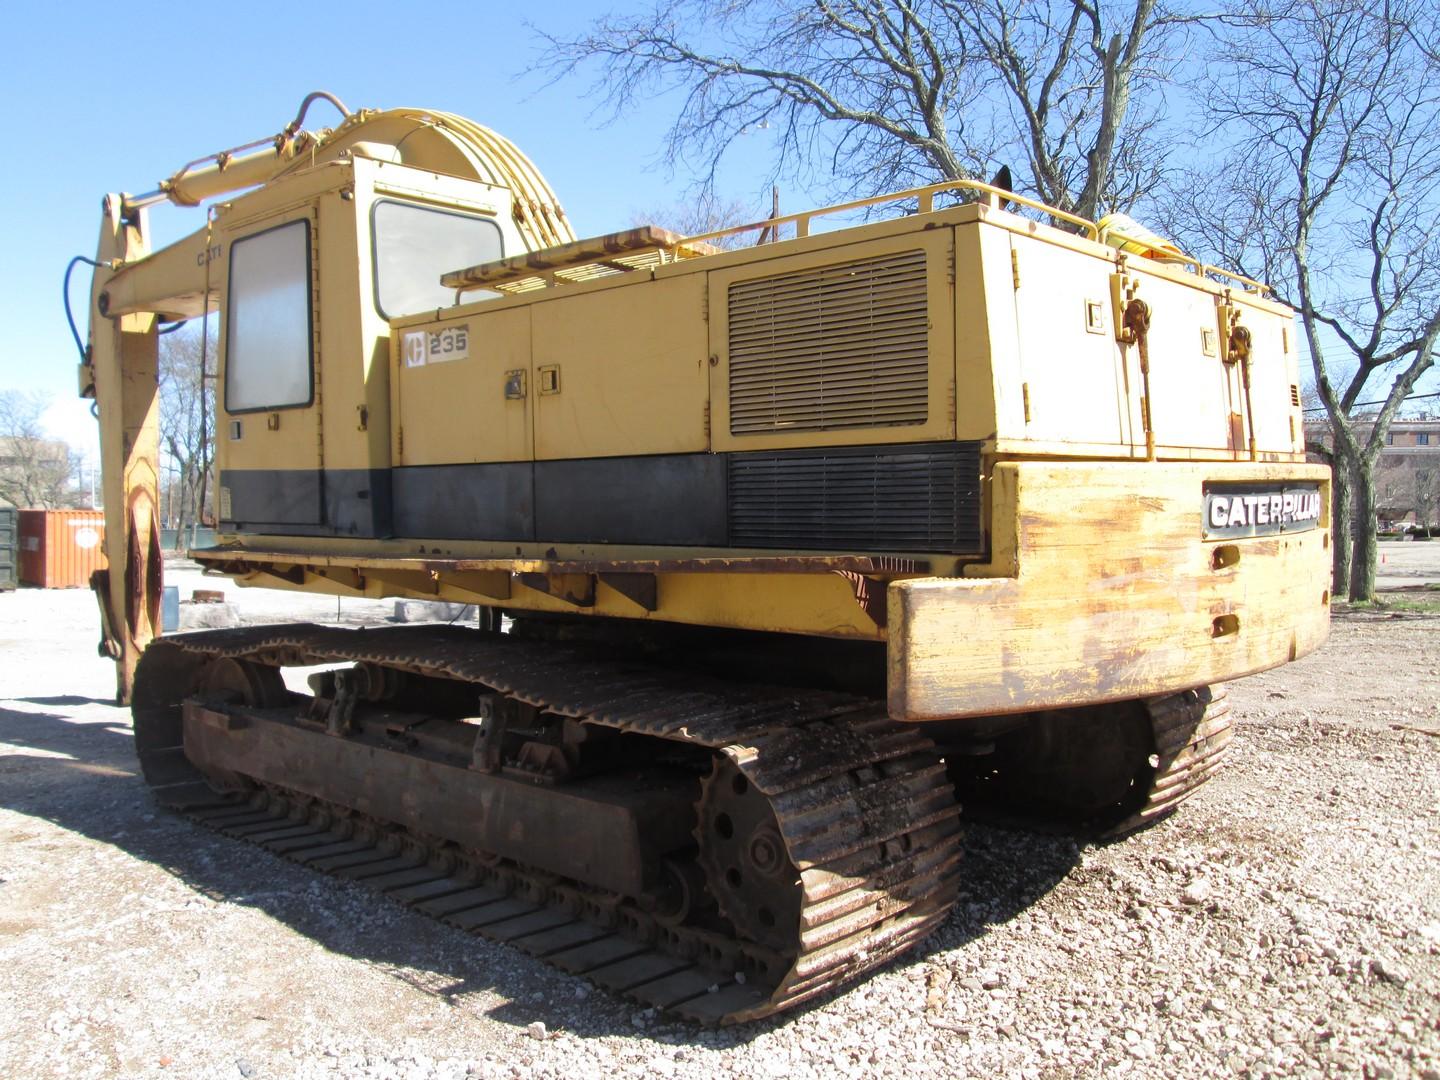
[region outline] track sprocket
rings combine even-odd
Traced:
[[[701,868],[722,915],[732,923],[739,934],[769,948],[793,949],[804,896],[799,871],[791,859],[769,798],[751,783],[731,759],[720,752],[711,773],[703,779],[697,807],[696,837]]]

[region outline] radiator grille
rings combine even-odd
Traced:
[[[939,443],[881,448],[871,447],[733,454],[728,459],[729,530],[731,546],[817,550],[973,553],[981,550],[978,443]]]
[[[926,252],[908,252],[731,285],[728,296],[730,396],[730,429],[733,434],[880,427],[925,423],[928,410],[928,330]]]

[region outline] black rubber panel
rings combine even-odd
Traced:
[[[729,458],[729,544],[735,547],[794,550],[973,553],[982,551],[979,442],[963,442],[733,454]]]

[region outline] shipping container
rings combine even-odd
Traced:
[[[17,558],[18,554],[17,531],[17,511],[12,507],[0,507],[0,591],[15,589],[17,582]]]
[[[51,588],[88,587],[91,573],[107,567],[103,549],[104,513],[96,510],[45,510],[23,509],[19,511],[19,579],[22,584]]]

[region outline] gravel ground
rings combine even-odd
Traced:
[[[1239,727],[1229,767],[1167,822],[1116,845],[1080,848],[1068,839],[971,824],[965,892],[955,914],[920,951],[849,991],[779,1020],[715,1033],[668,1022],[505,947],[483,942],[156,810],[135,770],[127,713],[111,706],[112,669],[94,655],[94,604],[86,593],[25,591],[0,597],[0,968],[0,1076],[367,1077],[796,1077],[844,1075],[1017,1077],[1350,1075],[1440,1078],[1440,617],[1337,616],[1329,646],[1312,658],[1231,687]],[[238,591],[247,617],[335,618],[335,600]],[[1434,573],[1435,556],[1404,551],[1395,570],[1410,583]],[[342,622],[380,621],[391,605],[344,601]]]

